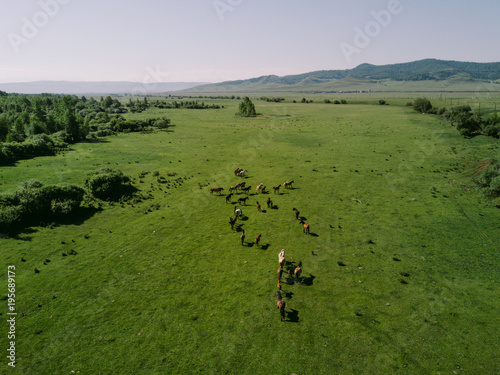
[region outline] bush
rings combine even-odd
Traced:
[[[486,135],[497,138],[500,138],[500,125],[487,125],[483,130]]]
[[[84,185],[86,191],[92,196],[100,200],[113,201],[119,200],[126,192],[126,183],[130,182],[130,178],[126,176],[120,171],[116,171],[110,168],[103,168],[98,171],[88,176]]]
[[[24,227],[30,225],[36,225],[46,221],[59,218],[73,213],[80,205],[83,199],[84,194],[84,190],[79,187],[71,185],[67,186],[55,186],[57,185],[44,186],[39,180],[31,180],[23,182],[15,193],[0,196],[0,231],[9,231],[17,227]]]
[[[500,196],[500,157],[490,158],[492,159],[487,160],[486,165],[487,166],[474,176],[474,182],[483,187],[484,187],[487,194],[494,197],[496,196]]]
[[[413,106],[414,110],[415,110],[422,113],[426,113],[430,111],[433,108],[432,105],[428,99],[424,98],[419,98],[414,101]]]

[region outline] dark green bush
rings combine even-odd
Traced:
[[[415,110],[422,113],[426,113],[430,111],[433,108],[432,105],[428,99],[424,98],[418,98],[413,102],[413,106],[414,110]]]
[[[12,194],[5,194],[0,197],[0,231],[8,231],[17,227],[25,227],[29,225],[35,225],[55,219],[61,218],[74,212],[80,205],[84,196],[84,190],[79,187],[71,185],[65,186],[58,186],[54,185],[44,186],[39,180],[29,180],[21,184],[17,191]]]
[[[124,175],[121,171],[117,171],[110,168],[103,168],[98,171],[88,176],[84,186],[86,191],[92,196],[100,200],[113,201],[119,200],[126,192],[126,183],[130,182],[129,177]]]
[[[486,194],[495,197],[500,195],[500,157],[495,157],[497,158],[492,158],[486,161],[486,166],[478,173],[474,177],[474,181],[479,185],[485,189]]]

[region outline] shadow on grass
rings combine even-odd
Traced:
[[[304,277],[301,279],[301,283],[306,286],[312,286],[313,284],[313,282],[316,277],[313,275],[311,273],[309,277]]]
[[[260,248],[263,250],[267,250],[269,248],[270,244],[263,244],[265,245],[261,245]]]
[[[100,211],[100,209],[91,207],[80,207],[73,213],[67,216],[58,218],[56,217],[50,218],[51,222],[42,222],[39,220],[31,220],[27,222],[21,223],[11,229],[6,235],[11,238],[24,241],[31,241],[32,237],[26,235],[37,233],[38,229],[32,227],[39,226],[52,229],[61,225],[82,225],[87,220],[91,218],[96,212]]]
[[[311,235],[313,237],[319,237],[319,235],[313,232],[310,232],[309,235]]]
[[[292,311],[287,312],[287,320],[286,321],[294,323],[298,323],[299,322],[299,318],[298,314],[299,314],[298,310],[293,309],[289,309]]]
[[[287,299],[292,299],[294,293],[292,292],[285,292],[284,295]]]

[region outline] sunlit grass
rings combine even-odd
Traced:
[[[82,223],[30,230],[13,239],[0,239],[4,263],[17,265],[17,306],[19,311],[17,369],[21,373],[156,373],[319,374],[348,373],[384,374],[393,373],[498,373],[498,279],[499,209],[474,188],[470,178],[478,161],[498,151],[498,143],[481,136],[467,141],[438,117],[414,114],[410,108],[378,105],[274,104],[255,102],[260,116],[250,120],[235,116],[238,101],[223,101],[224,110],[157,110],[136,115],[141,117],[166,116],[172,119],[172,132],[121,135],[106,138],[106,142],[76,144],[64,155],[21,161],[14,167],[2,167],[2,190],[12,191],[26,178],[37,178],[46,183],[66,182],[82,185],[86,174],[108,165],[134,177],[134,185],[150,198],[141,202],[109,205]],[[237,223],[245,230],[247,246],[241,246],[239,230],[231,230],[228,221],[236,205],[224,203],[228,188],[242,180],[232,174],[236,167],[248,169],[246,184],[252,186],[248,204],[241,206],[248,219]],[[283,292],[289,321],[281,323],[276,305],[278,253],[284,247],[289,265],[303,261],[304,282],[283,279]],[[310,225],[312,235],[305,236],[291,208],[296,207]],[[273,195],[271,187],[293,178],[295,187]],[[152,171],[164,176],[175,173],[169,186],[158,182]],[[270,194],[255,195],[255,187],[263,182]],[[223,186],[225,194],[210,196],[209,188]],[[249,246],[260,232],[262,247]],[[278,208],[267,209],[266,198],[270,197]],[[256,212],[256,200],[266,212]]]

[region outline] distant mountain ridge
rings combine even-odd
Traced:
[[[10,93],[36,94],[43,93],[66,94],[118,94],[143,95],[179,91],[183,94],[202,93],[261,92],[284,92],[360,90],[391,91],[389,90],[412,91],[426,90],[435,91],[451,91],[500,92],[500,62],[482,63],[432,59],[425,59],[411,62],[383,65],[362,64],[352,69],[338,70],[323,70],[287,76],[268,75],[249,79],[229,81],[208,84],[201,82],[184,82],[152,83],[146,84],[138,82],[90,82],[44,81],[20,83],[0,83],[0,90]]]
[[[207,84],[204,82],[168,82],[146,83],[123,81],[84,82],[61,81],[39,81],[35,82],[7,83],[0,83],[0,90],[10,93],[37,94],[43,93],[60,94],[121,94],[142,95],[175,91],[188,89],[200,85]]]
[[[295,89],[324,90],[330,87],[338,87],[344,85],[352,85],[356,86],[370,84],[386,80],[398,82],[446,81],[453,82],[488,82],[500,80],[500,62],[486,63],[464,62],[433,59],[425,59],[413,62],[382,65],[362,64],[352,69],[340,70],[324,70],[294,75],[281,76],[270,75],[244,80],[229,81],[199,86],[187,91],[216,91],[273,89]]]

